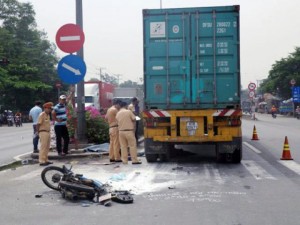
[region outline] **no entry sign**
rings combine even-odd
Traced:
[[[78,25],[74,24],[66,24],[59,28],[57,32],[56,37],[56,43],[59,48],[63,51],[67,53],[71,53],[76,52],[82,48],[85,38],[84,34],[82,30]]]

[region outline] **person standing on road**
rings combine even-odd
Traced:
[[[110,107],[107,112],[105,118],[108,122],[109,126],[110,146],[109,147],[109,156],[110,162],[122,162],[120,154],[120,149],[119,136],[118,127],[116,119],[116,116],[118,112],[120,109],[120,100],[114,100],[113,104],[114,105]]]
[[[277,107],[276,109],[275,105],[273,105],[271,109],[271,113],[273,118],[276,118]]]
[[[44,111],[39,115],[36,128],[38,133],[37,134],[40,138],[40,143],[41,143],[40,147],[39,160],[40,166],[46,166],[50,164],[52,164],[52,162],[48,161],[48,155],[50,147],[50,129],[51,123],[50,114],[53,106],[53,102],[48,102],[43,105]]]
[[[120,111],[117,113],[116,118],[118,126],[119,132],[119,139],[121,147],[121,155],[122,161],[124,164],[128,164],[128,146],[129,148],[130,154],[131,156],[132,164],[141,164],[137,157],[137,153],[136,140],[134,133],[135,127],[136,118],[132,111],[127,109],[126,108],[127,104],[124,102],[122,102]]]
[[[35,106],[30,110],[29,114],[29,118],[32,122],[33,120],[33,153],[37,153],[39,152],[38,148],[39,136],[37,134],[37,128],[36,128],[39,115],[40,115],[41,112],[42,114],[41,103],[40,101],[36,101],[35,104]]]
[[[138,99],[135,97],[133,97],[131,101],[131,103],[128,107],[128,109],[132,111],[133,112],[135,116],[139,116],[140,112],[139,103]],[[138,132],[139,122],[140,121],[136,120],[135,131],[135,136],[137,144],[138,146]]]
[[[67,127],[67,120],[66,103],[66,99],[67,99],[66,95],[61,95],[59,98],[59,103],[53,108],[52,115],[52,119],[54,122],[54,128],[56,136],[56,147],[58,154],[58,155],[63,156],[67,154],[68,154],[69,136],[69,135]],[[62,148],[62,137],[64,141],[63,150]]]

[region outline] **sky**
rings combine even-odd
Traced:
[[[234,5],[240,5],[240,35],[241,79],[242,87],[246,89],[251,81],[257,84],[263,79],[267,78],[273,64],[282,59],[288,57],[290,53],[294,52],[295,48],[300,46],[300,0],[294,0],[111,0],[107,1],[101,0],[82,0],[83,8],[83,30],[85,35],[84,52],[84,60],[87,66],[86,80],[99,77],[100,72],[119,76],[121,82],[128,80],[139,82],[143,75],[143,52],[142,9],[168,8],[199,7]],[[22,2],[30,2],[34,7],[38,29],[47,32],[49,42],[55,43],[55,37],[59,28],[68,23],[76,23],[76,0],[18,0]],[[57,48],[57,56],[62,57],[68,55]]]

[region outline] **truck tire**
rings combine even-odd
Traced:
[[[219,153],[217,150],[216,153],[216,159],[217,163],[222,163],[226,162],[226,154],[222,153]]]
[[[158,157],[158,155],[156,154],[147,154],[145,155],[146,157],[147,162],[151,163],[152,162],[156,162]]]
[[[242,148],[238,148],[240,149],[236,149],[232,155],[232,162],[235,163],[240,163],[242,159]]]
[[[226,155],[225,153],[221,153],[220,150],[220,145],[218,142],[216,145],[216,162],[218,163],[222,163],[226,162]]]

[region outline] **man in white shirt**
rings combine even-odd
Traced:
[[[33,120],[33,147],[34,145],[33,153],[37,153],[39,152],[38,147],[39,138],[36,127],[38,119],[39,116],[42,111],[41,106],[41,102],[36,100],[35,105],[30,111],[29,114],[29,118],[32,122]]]

